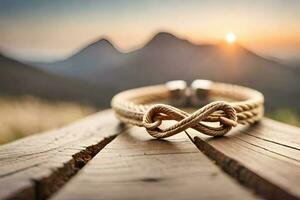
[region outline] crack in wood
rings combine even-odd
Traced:
[[[245,131],[236,131],[226,137],[214,139],[198,136],[193,139],[193,132],[186,133],[190,140],[176,139],[170,139],[170,141],[160,141],[151,139],[143,129],[120,125],[110,110],[89,118],[69,127],[23,140],[0,149],[2,160],[0,180],[0,199],[40,199],[55,198],[62,193],[73,195],[71,199],[78,198],[81,189],[84,198],[92,191],[97,195],[111,197],[115,195],[123,200],[124,196],[114,191],[119,187],[127,194],[129,188],[139,191],[144,190],[143,185],[150,186],[154,190],[157,185],[163,186],[167,183],[182,183],[177,181],[184,180],[191,185],[186,185],[185,190],[197,192],[202,180],[210,176],[216,176],[219,182],[212,181],[206,188],[211,189],[218,183],[222,194],[230,195],[222,182],[229,177],[222,172],[217,173],[213,170],[209,171],[214,166],[206,157],[208,157],[225,172],[244,185],[269,199],[300,199],[300,194],[297,187],[299,182],[297,178],[300,173],[299,164],[295,162],[300,156],[298,140],[298,129],[290,128],[286,131],[280,130],[269,130],[268,128],[272,122],[264,122],[259,126],[255,126]],[[160,170],[161,176],[156,176],[152,169]],[[244,199],[243,193],[234,191],[233,195],[240,195]],[[169,194],[169,187],[164,192],[160,194]],[[242,188],[236,183],[232,182],[236,188]],[[105,188],[97,188],[101,182]],[[195,178],[195,172],[202,179]],[[94,175],[87,173],[89,168]],[[214,191],[210,191],[213,196],[217,195]],[[175,192],[181,193],[182,187]],[[131,197],[136,197],[134,193],[130,193]],[[84,182],[88,180],[94,180],[90,183]],[[66,188],[74,188],[68,192]],[[124,189],[124,183],[129,187]],[[106,147],[113,139],[113,143]],[[166,166],[171,170],[164,170]],[[118,177],[120,173],[125,176]],[[155,194],[153,197],[161,198]],[[130,161],[134,165],[128,165]],[[94,176],[96,172],[100,176]],[[80,177],[87,177],[82,179],[82,184]],[[206,195],[206,189],[202,196]],[[200,149],[206,156],[201,154]],[[202,155],[205,160],[200,159]],[[88,166],[85,165],[92,160]]]
[[[103,148],[119,134],[124,132],[127,127],[120,125],[111,111],[103,111],[62,128],[46,132],[39,135],[31,136],[0,147],[0,166],[1,170],[0,177],[0,199],[45,199],[51,196],[65,184]]]
[[[298,159],[293,158],[285,155],[283,154],[278,153],[275,151],[269,150],[268,148],[260,146],[261,145],[252,144],[254,143],[248,142],[248,141],[238,137],[235,138],[239,140],[240,140],[250,145],[252,145],[259,148],[264,150],[268,152],[270,152],[283,157],[286,158],[287,158],[296,162],[300,162],[300,160]]]
[[[33,179],[34,186],[35,190],[35,199],[40,200],[46,199],[48,198],[57,191],[73,177],[82,168],[98,153],[117,136],[110,136],[101,141],[97,144],[90,146],[83,150],[73,155],[71,160],[65,163],[64,163],[63,167],[53,170],[52,174],[48,177],[44,177],[41,179]]]
[[[198,147],[198,149],[211,159],[214,162],[223,170],[228,174],[233,177],[242,184],[250,188],[255,190],[256,193],[262,195],[268,199],[281,200],[283,199],[294,200],[300,199],[276,185],[266,180],[262,177],[257,174],[246,167],[241,163],[234,159],[227,156],[223,153],[215,148],[207,142],[198,137],[193,138],[187,133],[192,142]]]
[[[251,134],[245,131],[240,131],[243,133],[253,137],[259,139],[275,144],[281,146],[289,148],[300,151],[300,148],[295,147],[288,145],[277,142],[272,140],[266,139],[262,137],[257,136],[253,134]]]
[[[13,174],[18,173],[24,171],[28,169],[32,169],[31,168],[39,166],[41,164],[33,164],[35,165],[30,165],[24,168],[21,168],[12,172],[1,175],[0,174],[0,178],[2,178],[13,175]]]

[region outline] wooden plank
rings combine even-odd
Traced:
[[[72,200],[81,199],[166,199],[239,199],[256,199],[258,198],[244,188],[224,173],[212,162],[203,154],[201,153],[184,133],[170,138],[166,140],[156,140],[149,136],[143,128],[132,127],[125,133],[120,135],[91,160],[75,177],[51,198],[54,200],[68,199]]]
[[[237,179],[242,183],[254,189],[260,194],[270,199],[300,199],[300,129],[267,119],[264,119],[261,123],[251,127],[241,127],[224,137],[216,138],[206,137],[192,130],[187,131],[199,149],[207,155],[226,171]]]
[[[102,113],[89,117],[65,128],[26,138],[0,147],[0,199],[43,199],[48,197],[56,191],[90,160],[97,154],[91,162],[80,171],[70,183],[55,195],[54,199],[89,199],[158,198],[191,199],[198,198],[216,198],[251,199],[256,198],[223,173],[192,145],[190,141],[183,135],[164,140],[153,140],[142,128],[129,128],[127,133],[118,138],[98,155],[97,153],[119,133],[127,129],[120,126],[110,110]],[[233,131],[226,137],[216,138],[206,137],[190,130],[188,132],[197,147],[212,159],[227,172],[244,184],[254,189],[259,193],[270,199],[299,199],[299,186],[300,170],[299,166],[300,154],[300,142],[299,137],[300,129],[265,119],[259,125],[248,128],[240,128]]]
[[[43,199],[49,196],[59,188],[95,155],[120,132],[124,129],[118,125],[117,121],[111,111],[105,111],[82,120],[65,128],[55,130],[42,134],[31,136],[0,147],[0,199]]]

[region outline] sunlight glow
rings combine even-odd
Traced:
[[[236,40],[236,35],[234,33],[230,32],[226,34],[225,38],[226,42],[232,44],[230,43],[234,43]]]

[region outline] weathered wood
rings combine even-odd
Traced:
[[[132,127],[109,144],[98,154],[67,184],[51,199],[55,200],[66,199],[74,200],[79,199],[182,199],[257,199],[254,195],[241,186],[234,180],[226,175],[203,154],[202,154],[184,133],[165,140],[156,140],[149,136],[143,128],[138,128]]]
[[[118,125],[111,111],[106,111],[87,118],[65,128],[51,131],[43,134],[31,136],[0,147],[0,199],[43,199],[49,196],[59,188],[95,155],[123,129]]]
[[[54,195],[52,199],[139,199],[143,198],[154,199],[192,199],[196,198],[235,199],[252,199],[258,198],[225,174],[195,147],[197,147],[220,166],[228,173],[242,183],[252,188],[269,199],[300,199],[300,129],[266,119],[256,126],[235,129],[228,136],[217,138],[207,137],[188,129],[188,134],[193,142],[184,134],[165,140],[154,140],[141,128],[128,128],[120,126],[111,111],[105,111],[80,121],[65,128],[60,129],[22,139],[0,147],[0,199],[43,199],[51,195],[65,184],[63,188]],[[124,133],[114,140],[112,139],[120,133]],[[113,140],[113,142],[101,150],[106,145]],[[85,167],[81,169],[89,160],[91,160]],[[68,180],[73,176],[72,181]]]
[[[269,199],[300,199],[300,129],[271,120],[265,119],[260,123],[251,127],[242,127],[237,130],[233,131],[227,136],[218,138],[210,138],[198,134],[192,130],[187,131],[193,138],[193,140],[200,150],[206,154],[226,171],[237,179],[242,183],[252,188]]]

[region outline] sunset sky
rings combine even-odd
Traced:
[[[265,56],[273,56],[284,59],[299,58],[300,52],[300,0],[249,0],[245,1],[229,0],[216,1],[212,0],[193,1],[189,0],[184,1],[166,0],[161,1],[151,0],[120,1],[62,0],[41,1],[37,0],[0,0],[0,48],[2,52],[21,59],[43,61],[50,61],[65,58],[90,42],[105,37],[109,39],[122,51],[129,51],[142,46],[154,34],[159,31],[167,31],[196,43],[216,43],[223,40],[228,32],[234,33],[239,43]]]

